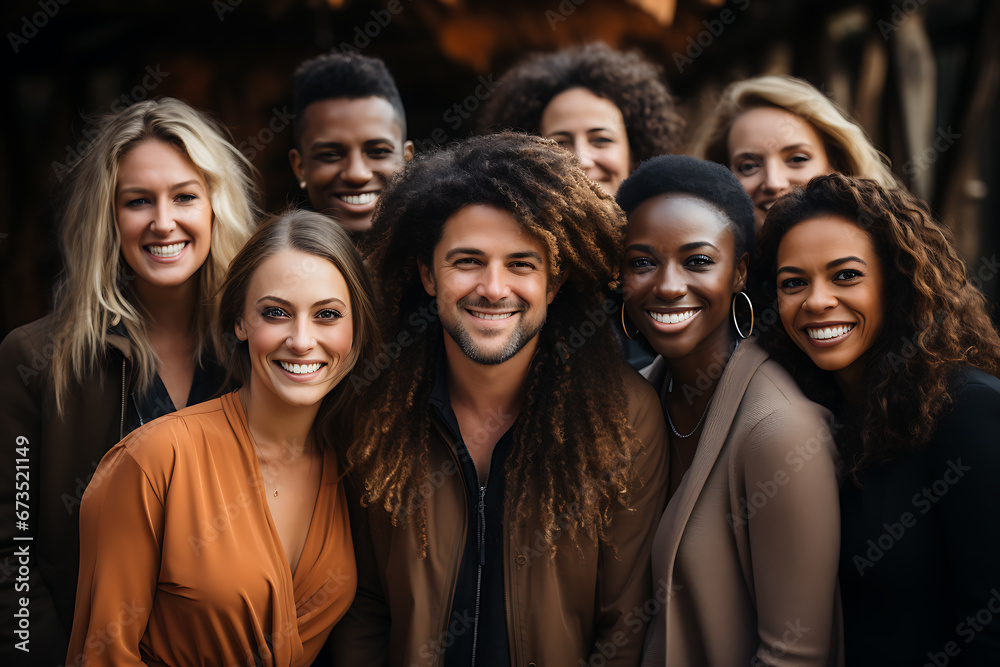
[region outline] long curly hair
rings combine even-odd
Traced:
[[[779,199],[769,212],[762,234],[758,239],[753,282],[760,303],[772,305],[777,314],[776,264],[779,241],[795,224],[824,215],[836,215],[855,222],[870,235],[885,273],[885,313],[883,326],[866,355],[862,392],[856,401],[841,397],[830,373],[819,370],[804,352],[797,347],[780,324],[761,338],[765,348],[791,372],[807,395],[839,412],[841,427],[837,441],[854,482],[859,485],[866,468],[890,461],[924,446],[934,434],[937,422],[953,405],[949,387],[959,367],[970,365],[996,376],[1000,371],[1000,339],[990,319],[984,295],[968,280],[965,264],[956,251],[950,232],[934,221],[927,206],[902,188],[884,189],[876,181],[835,174],[813,178],[807,185]]]
[[[684,143],[685,122],[676,110],[674,101],[663,81],[662,70],[637,52],[619,52],[602,43],[594,43],[550,53],[535,54],[517,64],[500,79],[497,89],[485,105],[478,121],[479,131],[484,132],[500,129],[510,129],[538,133],[544,110],[555,96],[569,89],[583,88],[614,103],[623,114],[631,155],[636,164],[657,155],[679,153]]]
[[[641,446],[628,424],[622,361],[606,315],[604,291],[615,278],[623,239],[623,215],[612,199],[586,177],[573,156],[551,141],[515,132],[468,139],[411,161],[379,199],[366,251],[384,300],[380,322],[383,344],[378,377],[364,387],[372,409],[360,419],[359,436],[349,454],[365,485],[364,503],[383,506],[396,526],[415,515],[426,550],[426,514],[421,488],[430,476],[429,459],[433,429],[428,403],[432,390],[436,355],[443,335],[435,300],[424,291],[418,272],[418,260],[429,263],[447,220],[466,205],[485,204],[508,212],[549,249],[550,280],[566,277],[549,310],[524,387],[524,401],[505,468],[508,491],[504,508],[512,528],[538,512],[546,543],[554,550],[558,536],[606,540],[613,502],[628,505],[633,482],[630,464]]]

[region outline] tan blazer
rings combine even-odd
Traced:
[[[828,426],[829,411],[805,398],[790,376],[751,339],[741,342],[725,368],[709,408],[693,461],[662,516],[652,550],[654,593],[646,609],[653,615],[642,665],[737,667],[745,665],[832,666],[843,664],[841,612],[837,583],[840,530],[835,446]],[[643,373],[663,395],[668,370],[660,356]]]

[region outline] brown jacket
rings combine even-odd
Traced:
[[[829,411],[806,399],[789,375],[752,340],[742,342],[726,365],[711,403],[693,461],[660,520],[651,557],[657,602],[642,666],[694,667],[752,665],[832,667],[843,664],[841,612],[837,587],[840,529],[835,446],[828,427]],[[666,368],[661,357],[642,372],[660,389],[666,382]]]
[[[632,494],[633,510],[616,509],[611,525],[616,550],[607,544],[559,544],[554,558],[546,551],[537,517],[530,517],[514,536],[504,531],[504,580],[509,650],[514,666],[578,667],[582,664],[637,666],[648,619],[641,610],[651,596],[649,557],[655,525],[664,508],[668,475],[663,416],[652,388],[630,368],[625,373],[630,424],[644,447],[633,464],[644,485]],[[393,529],[385,512],[372,507],[351,520],[359,525],[356,539],[359,585],[354,605],[334,631],[331,643],[335,665],[439,666],[454,633],[471,631],[471,627],[447,627],[468,519],[465,489],[455,447],[439,424],[439,446],[431,451],[429,480],[433,488],[426,501],[428,556],[421,560],[417,521]]]
[[[79,510],[83,492],[105,453],[122,438],[125,425],[124,402],[131,385],[128,339],[111,335],[109,349],[93,374],[84,383],[71,383],[64,416],[57,418],[49,375],[54,349],[52,317],[48,316],[12,331],[0,345],[0,439],[6,459],[0,462],[0,665],[63,664],[71,625],[79,561]],[[28,635],[16,633],[21,598],[28,600]],[[29,653],[17,649],[15,645],[27,638]],[[28,515],[22,524],[18,513],[26,510]]]

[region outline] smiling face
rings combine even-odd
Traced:
[[[780,317],[785,330],[796,345],[806,353],[819,368],[833,372],[843,387],[857,386],[863,374],[866,352],[872,347],[882,327],[885,313],[884,272],[870,236],[854,222],[841,216],[827,215],[801,222],[790,229],[780,241],[777,253],[777,292]]]
[[[587,176],[598,183],[609,194],[614,196],[621,182],[628,177],[633,168],[627,134],[622,113],[613,102],[595,95],[585,88],[574,88],[556,95],[544,109],[539,128],[542,136],[556,141],[563,147],[577,155]]]
[[[136,145],[124,155],[119,164],[114,204],[123,258],[135,276],[136,289],[141,293],[147,290],[178,287],[194,277],[210,253],[213,215],[207,185],[201,173],[184,153],[171,145],[158,140],[147,140]]]
[[[326,259],[291,249],[283,249],[262,262],[251,277],[242,319],[236,326],[236,335],[240,340],[247,341],[252,368],[249,387],[254,400],[300,407],[317,405],[336,385],[349,370],[345,364],[353,344],[353,327],[350,296],[346,282],[338,269]]]
[[[446,348],[457,348],[474,362],[486,365],[500,364],[520,353],[532,354],[537,344],[537,335],[544,323],[547,309],[558,289],[559,283],[550,280],[546,247],[509,213],[488,205],[476,204],[464,207],[447,219],[441,239],[435,247],[431,267],[420,262],[420,274],[426,292],[436,298],[445,338]]]
[[[759,232],[768,211],[775,200],[797,185],[803,185],[816,176],[833,173],[821,138],[813,126],[796,114],[774,107],[759,107],[745,112],[734,120],[728,136],[730,167],[754,202],[755,225]]]
[[[729,327],[732,294],[743,290],[747,267],[746,258],[735,261],[734,236],[725,217],[703,200],[687,195],[675,194],[651,198],[636,208],[629,217],[622,270],[628,315],[656,352],[668,360],[681,358],[696,352],[709,354],[727,349],[732,336]]]
[[[289,156],[293,171],[300,182],[305,182],[310,200],[315,210],[335,218],[346,229],[353,232],[366,231],[371,225],[371,217],[378,197],[392,175],[413,156],[413,143],[404,140],[395,109],[386,99],[378,96],[356,99],[326,99],[309,104],[305,109],[300,142],[301,149],[291,149]]]

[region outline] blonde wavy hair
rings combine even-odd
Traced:
[[[221,358],[224,343],[216,325],[216,306],[208,301],[224,277],[229,263],[253,231],[259,211],[257,203],[257,170],[233,144],[227,128],[175,98],[140,102],[117,113],[95,118],[98,133],[69,170],[64,201],[60,215],[60,250],[65,265],[55,290],[53,314],[56,325],[52,377],[57,411],[61,413],[71,379],[82,381],[106,350],[110,327],[123,322],[130,338],[133,364],[139,391],[149,390],[159,362],[149,338],[146,311],[130,287],[129,269],[121,254],[121,244],[114,203],[119,165],[126,154],[139,143],[149,140],[160,140],[182,151],[205,177],[213,214],[210,253],[199,271],[199,297],[192,334],[196,339],[195,357],[200,361],[209,350]]]
[[[835,171],[851,176],[875,180],[880,186],[888,188],[901,185],[890,169],[887,158],[877,150],[863,129],[841,108],[808,82],[794,77],[769,75],[747,79],[733,83],[726,88],[716,106],[699,131],[691,151],[693,156],[718,162],[731,168],[728,140],[730,130],[737,117],[749,110],[761,107],[776,107],[797,115],[812,125],[821,137],[831,166]]]

